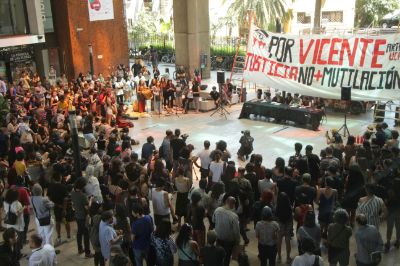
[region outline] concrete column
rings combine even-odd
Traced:
[[[195,69],[200,69],[201,65],[200,58],[200,54],[206,54],[208,59],[206,67],[203,71],[203,78],[210,78],[210,48],[209,25],[209,0],[173,0],[174,22],[175,41],[176,57],[176,61],[177,65],[182,65],[189,68],[191,75]]]
[[[28,14],[28,18],[30,30],[30,34],[37,35],[44,35],[44,28],[41,13],[40,4],[40,0],[29,0],[31,1],[26,1],[26,6],[28,11],[29,10]]]

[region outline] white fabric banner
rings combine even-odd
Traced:
[[[89,20],[92,21],[106,20],[110,20],[114,19],[114,17],[113,0],[88,0]]]
[[[303,95],[335,99],[340,99],[342,86],[351,87],[352,100],[400,100],[400,34],[373,36],[364,35],[338,36],[310,35],[291,35],[271,33],[252,26],[250,33],[244,73],[244,79],[253,83],[266,85],[273,88]]]

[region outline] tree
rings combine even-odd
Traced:
[[[238,20],[240,27],[246,23],[246,21],[248,10],[254,10],[256,17],[259,26],[264,28],[272,21],[277,17],[281,18],[285,16],[285,6],[286,0],[234,0],[228,10],[228,15],[232,16]],[[223,0],[224,4],[227,0]]]
[[[394,11],[400,7],[399,0],[356,0],[355,21],[355,26],[361,28],[365,27],[376,26],[376,23],[385,15]]]
[[[139,14],[138,19],[135,23],[132,28],[132,30],[130,33],[130,37],[134,39],[141,38],[147,38],[157,32],[157,26],[158,22],[155,17],[151,12],[143,11]]]

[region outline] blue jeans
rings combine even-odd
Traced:
[[[145,259],[147,265],[147,256],[148,252],[147,250],[133,249],[134,256],[135,260],[135,266],[143,266],[143,259]]]

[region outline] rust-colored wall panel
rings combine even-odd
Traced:
[[[53,17],[61,54],[65,50],[66,58],[66,62],[69,78],[74,78],[81,72],[86,73],[90,70],[88,45],[92,43],[93,53],[94,70],[95,74],[102,73],[106,76],[110,74],[111,67],[121,64],[128,65],[128,40],[126,24],[124,13],[124,5],[122,0],[114,0],[114,19],[101,21],[89,21],[89,17],[87,0],[53,0]],[[97,58],[100,54],[103,58]]]

